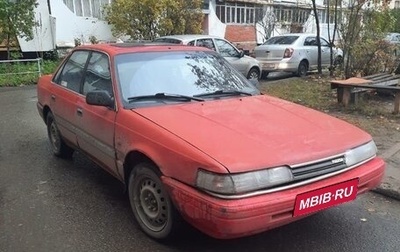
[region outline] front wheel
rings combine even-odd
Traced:
[[[136,220],[143,231],[149,236],[154,239],[161,240],[169,240],[176,235],[179,223],[178,222],[179,216],[170,199],[160,179],[157,168],[155,166],[148,163],[141,163],[134,167],[130,175],[128,189],[130,203]]]

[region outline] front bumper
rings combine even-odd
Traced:
[[[358,191],[358,195],[374,188],[380,184],[384,173],[385,165],[384,161],[380,158],[374,158],[374,159],[360,166],[348,171],[332,177],[299,187],[267,194],[246,198],[230,200],[217,198],[197,190],[194,188],[168,177],[161,178],[169,191],[172,200],[178,210],[189,223],[206,234],[215,238],[222,239],[228,239],[247,236],[265,231],[289,223],[304,217],[292,217],[293,214],[296,196],[300,194],[359,177]]]

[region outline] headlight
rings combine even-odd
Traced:
[[[356,164],[371,158],[375,157],[377,152],[377,149],[375,144],[374,141],[371,141],[366,144],[362,145],[350,150],[346,151],[345,155],[346,165],[348,166],[352,166]]]
[[[293,177],[291,170],[287,167],[277,167],[268,169],[238,174],[217,174],[202,170],[198,171],[196,183],[197,187],[220,194],[240,194],[261,189],[267,188],[292,181]]]

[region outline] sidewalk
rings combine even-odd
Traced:
[[[373,191],[381,194],[395,199],[400,200],[400,143],[397,143],[380,155],[386,162],[387,165],[384,178],[381,185]]]

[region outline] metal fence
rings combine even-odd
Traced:
[[[37,74],[38,77],[40,77],[42,73],[42,61],[41,57],[36,59],[28,59],[8,60],[0,60],[0,66],[4,64],[10,66],[5,68],[6,69],[10,69],[6,72],[0,71],[0,76],[8,75]],[[27,63],[29,62],[36,62],[37,69],[33,71],[18,71],[18,67],[14,67],[21,63]],[[3,69],[3,67],[0,68]]]

